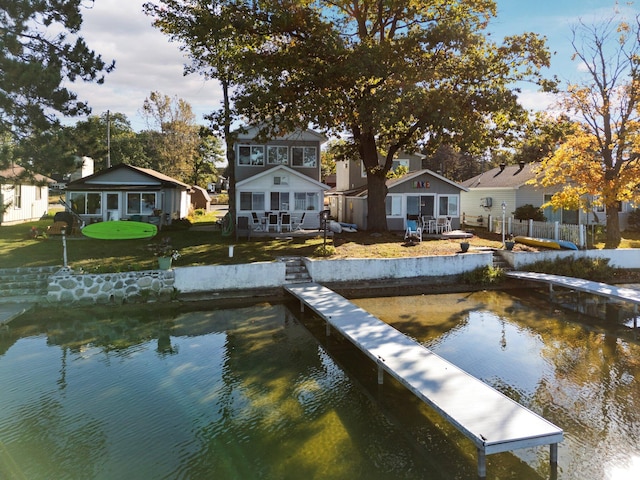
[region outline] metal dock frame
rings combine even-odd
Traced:
[[[558,453],[558,443],[563,440],[563,430],[422,346],[397,330],[329,289],[317,283],[305,283],[285,286],[285,290],[300,300],[301,312],[307,306],[326,321],[328,335],[332,326],[378,365],[378,382],[382,383],[385,371],[435,410],[475,444],[478,455],[477,465],[479,478],[486,478],[486,455],[542,445],[550,445],[550,462],[552,471],[557,471]]]

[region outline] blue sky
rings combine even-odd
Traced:
[[[552,53],[551,66],[547,71],[549,76],[555,75],[566,85],[567,81],[575,82],[585,78],[577,61],[572,61],[571,57],[574,51],[571,44],[573,27],[581,21],[588,25],[594,24],[613,15],[616,8],[626,15],[640,14],[640,5],[631,5],[623,1],[617,6],[615,0],[497,0],[498,12],[497,16],[491,23],[489,30],[494,32],[499,38],[528,31],[546,36],[549,49]],[[522,103],[529,108],[538,108],[542,105],[547,105],[553,100],[549,97],[539,93],[532,87],[523,90]]]
[[[150,19],[142,13],[142,0],[97,0],[91,7],[83,11],[84,21],[82,33],[91,48],[102,54],[104,59],[116,59],[116,70],[107,76],[105,85],[77,84],[72,87],[82,99],[88,100],[95,115],[108,111],[125,113],[137,130],[145,128],[143,119],[139,112],[143,102],[150,92],[157,90],[164,94],[182,98],[191,104],[198,122],[204,124],[203,116],[220,107],[221,92],[217,82],[206,81],[199,75],[182,76],[184,59],[176,44],[169,43],[165,36],[152,27]],[[547,36],[551,51],[555,53],[549,74],[557,75],[561,80],[576,79],[578,74],[578,64],[571,61],[571,27],[581,18],[587,23],[592,23],[594,19],[607,18],[612,15],[615,4],[615,0],[497,0],[498,16],[491,23],[489,29],[497,38],[530,31]],[[552,99],[537,92],[533,88],[525,87],[521,96],[522,103],[528,108],[538,108],[549,104]],[[623,9],[640,12],[640,6],[628,7],[625,1]]]

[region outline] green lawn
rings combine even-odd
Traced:
[[[144,270],[157,268],[157,259],[148,251],[147,246],[166,237],[171,238],[171,243],[182,255],[175,261],[174,266],[243,263],[272,260],[278,255],[312,255],[314,249],[322,243],[322,239],[293,241],[281,240],[258,240],[235,242],[235,237],[223,236],[220,231],[199,231],[194,228],[187,230],[173,230],[163,229],[154,239],[117,241],[96,240],[80,236],[66,236],[68,265],[74,269],[82,269],[87,272],[110,272]],[[30,239],[29,232],[33,226],[44,232],[53,223],[53,219],[44,219],[39,221],[9,226],[0,226],[0,268],[29,267],[55,265],[63,265],[63,244],[61,235],[52,235],[44,239]],[[193,223],[195,227],[211,224],[213,219],[204,217]],[[231,243],[235,245],[233,258],[229,258],[229,247]]]
[[[193,228],[188,230],[164,230],[151,240],[104,241],[72,236],[67,237],[67,248],[68,264],[72,269],[98,273],[154,269],[158,266],[156,259],[146,248],[148,244],[169,236],[173,245],[182,256],[174,262],[174,266],[246,263],[274,260],[278,256],[296,255],[312,257],[316,248],[323,243],[323,237],[287,239],[258,239],[236,242],[234,237],[223,236],[220,231],[199,231],[197,227],[212,224],[216,217],[200,215],[193,218]],[[331,258],[391,258],[434,255],[449,255],[460,252],[459,240],[438,240],[424,241],[412,247],[405,246],[402,236],[395,233],[372,235],[367,232],[338,234],[327,241],[336,247],[336,254]],[[38,221],[10,226],[0,226],[0,268],[47,266],[63,264],[63,249],[61,236],[51,236],[46,239],[33,239],[28,236],[33,225],[44,232],[53,222],[52,217]],[[479,229],[470,241],[472,247],[501,247],[501,237]],[[640,248],[640,233],[626,234],[620,248]],[[228,258],[230,244],[234,245],[234,258]],[[526,246],[516,245],[515,250],[536,250]],[[605,243],[599,243],[595,248],[603,248]]]

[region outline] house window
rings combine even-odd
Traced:
[[[126,197],[126,211],[128,215],[137,214],[148,215],[152,215],[154,210],[156,209],[156,193],[129,192]]]
[[[71,205],[73,211],[79,214],[89,215],[94,214],[102,214],[102,198],[101,193],[83,192],[70,192],[69,197]]]
[[[43,187],[37,186],[36,185],[35,193],[35,197],[36,201],[42,200],[42,191]]]
[[[315,147],[292,147],[292,165],[295,167],[317,167],[317,152]]]
[[[265,209],[265,196],[263,192],[240,192],[240,210],[245,211],[251,211],[255,210],[264,211]]]
[[[456,195],[449,196],[439,196],[439,203],[438,216],[459,216],[459,211],[458,207],[459,203],[459,197]]]
[[[295,192],[294,195],[294,211],[315,210],[317,207],[318,193],[314,192]]]
[[[409,159],[398,159],[392,161],[392,165],[391,170],[393,171],[397,170],[398,167],[406,167],[407,171],[408,169],[409,171],[410,163]]]
[[[288,185],[288,176],[274,176],[273,181],[274,179],[273,184],[276,185]]]
[[[255,166],[264,166],[264,146],[240,145],[238,153],[238,165],[248,166],[246,165]]]
[[[267,163],[273,165],[284,165],[288,164],[288,147],[284,146],[267,146]]]
[[[398,195],[387,195],[385,200],[386,216],[402,216],[402,196]]]
[[[421,197],[416,195],[409,195],[406,197],[407,211],[407,215],[420,216],[421,212],[421,208],[420,201]]]
[[[271,192],[270,199],[271,197],[270,209],[276,211],[289,211],[289,192]]]
[[[18,209],[22,208],[22,186],[18,184],[19,185],[15,185],[14,190],[14,209]]]
[[[601,198],[597,196],[595,196],[592,203],[596,205],[591,205],[593,206],[595,211],[599,213],[604,213],[605,211],[605,207],[603,203]]]

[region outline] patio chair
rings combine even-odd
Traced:
[[[275,232],[279,232],[279,222],[278,215],[273,213],[272,213],[268,215],[267,232],[271,232],[272,227]]]
[[[298,231],[302,230],[302,226],[305,218],[306,212],[303,212],[302,216],[297,220],[292,220],[292,231]]]
[[[423,232],[432,233],[436,233],[436,221],[434,217],[432,216],[422,216],[422,224]]]
[[[413,240],[418,239],[416,240],[422,241],[422,228],[418,226],[417,220],[407,220],[406,225],[407,227],[405,233],[404,240]]]
[[[256,212],[251,212],[252,218],[252,222],[251,226],[253,231],[262,231],[263,229],[263,224],[261,220],[258,216]]]
[[[241,237],[246,236],[247,240],[250,240],[251,233],[251,229],[249,226],[249,218],[245,216],[241,216],[237,218],[236,233],[236,241]]]
[[[447,232],[451,231],[451,220],[446,217],[440,217],[437,219],[436,226],[436,233],[440,233]]]
[[[290,232],[292,231],[291,216],[289,213],[283,213],[280,220],[280,231],[284,231],[286,229]]]

